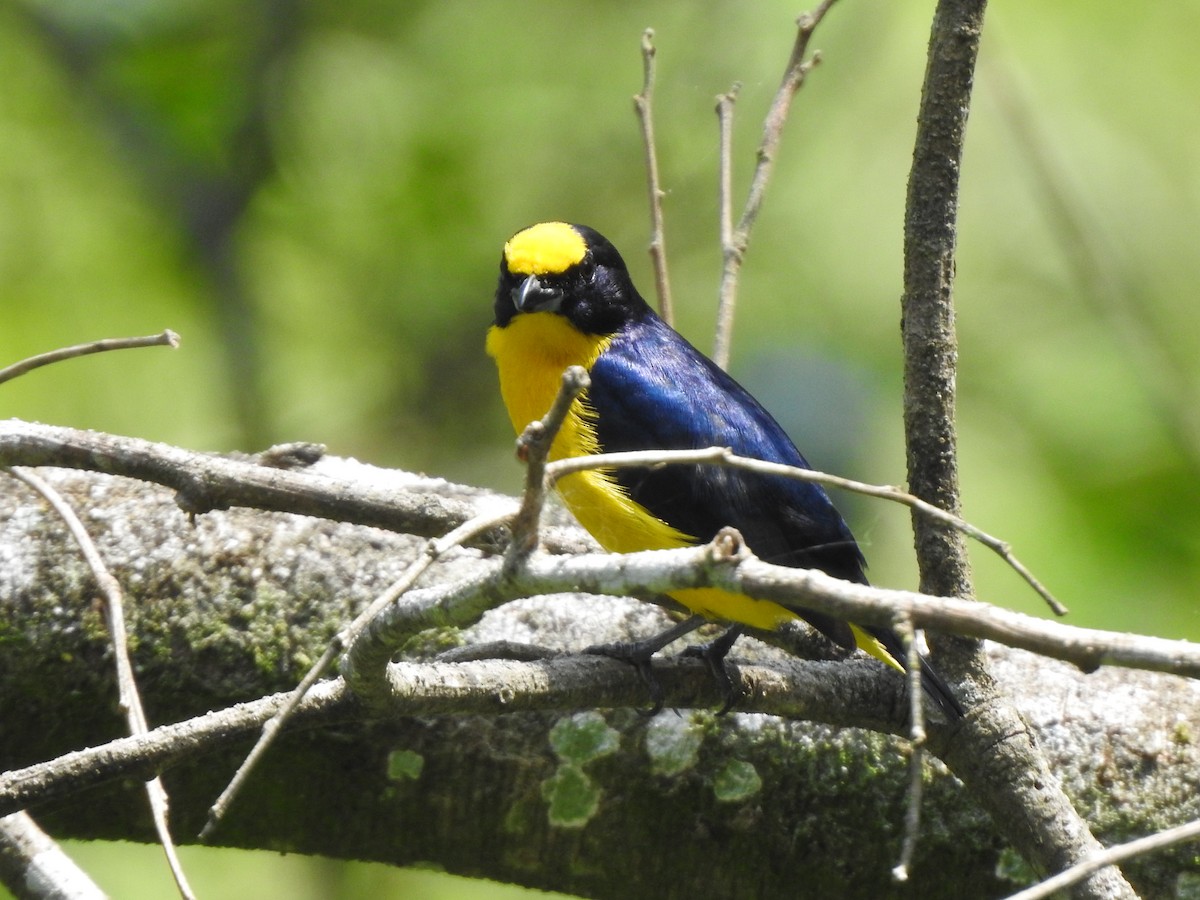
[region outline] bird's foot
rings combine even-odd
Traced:
[[[721,635],[708,643],[690,646],[683,651],[682,656],[700,658],[706,663],[724,698],[724,702],[715,715],[722,716],[730,711],[743,694],[743,686],[737,670],[728,663],[727,657],[737,639],[743,632],[742,626],[736,625],[731,627]]]
[[[663,687],[653,671],[652,657],[665,646],[699,628],[706,620],[699,616],[692,616],[664,631],[640,641],[610,643],[591,646],[585,649],[585,653],[605,656],[626,662],[633,666],[649,693],[652,705],[644,714],[650,717],[660,712],[664,705]]]

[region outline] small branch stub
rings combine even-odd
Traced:
[[[735,527],[724,527],[718,531],[710,543],[711,553],[710,557],[713,562],[722,564],[739,563],[751,557],[752,553],[746,544],[742,535]]]

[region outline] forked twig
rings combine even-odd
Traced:
[[[643,33],[641,43],[644,76],[642,91],[632,99],[642,134],[648,183],[649,204],[651,221],[651,238],[648,248],[655,275],[655,284],[660,316],[669,324],[673,324],[673,305],[670,287],[665,242],[664,220],[662,202],[665,195],[660,182],[653,118],[653,97],[655,82],[655,63],[656,49],[653,43],[654,31],[648,27]]]
[[[737,280],[752,229],[761,208],[793,97],[802,85],[808,73],[821,60],[818,52],[806,61],[805,57],[811,35],[836,0],[823,0],[813,12],[802,15],[797,22],[797,35],[783,78],[764,121],[763,134],[757,152],[757,162],[742,215],[728,242],[722,244],[724,262],[721,280],[713,360],[724,369],[728,366],[733,325]]]

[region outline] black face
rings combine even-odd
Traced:
[[[601,234],[586,226],[572,225],[584,239],[588,249],[583,260],[562,272],[537,275],[512,274],[502,256],[499,280],[494,304],[495,324],[504,328],[517,314],[540,311],[555,312],[566,317],[583,333],[604,335],[615,333],[627,323],[648,313],[649,308],[632,284],[624,262],[617,250]]]

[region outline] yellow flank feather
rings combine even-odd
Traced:
[[[894,658],[878,639],[868,633],[858,626],[852,623],[848,623],[856,641],[858,647],[868,654],[902,673],[906,671],[899,661]]]
[[[587,251],[587,246],[582,236],[568,224],[560,222],[549,222],[531,226],[512,237],[504,246],[504,259],[509,272],[515,275],[533,275],[560,274],[583,260]]]
[[[789,621],[799,618],[796,613],[771,601],[757,600],[747,596],[726,591],[716,588],[696,588],[670,592],[670,596],[685,606],[694,613],[713,619],[717,619],[744,624],[750,627],[766,631],[772,631]]]
[[[563,372],[568,366],[579,365],[588,370],[611,341],[611,336],[585,335],[556,313],[540,312],[516,315],[505,328],[493,326],[487,335],[487,351],[497,362],[502,396],[517,434],[548,411],[559,389]],[[635,502],[611,475],[598,469],[566,476],[557,483],[561,498],[583,526],[607,551],[624,553],[653,549],[668,549],[695,544],[695,539],[677,530]],[[697,614],[740,623],[770,631],[798,615],[782,606],[713,588],[673,591],[672,596]],[[592,455],[600,450],[586,393],[573,406],[550,451],[550,459]],[[855,629],[859,644],[869,653],[895,665],[875,639]]]

